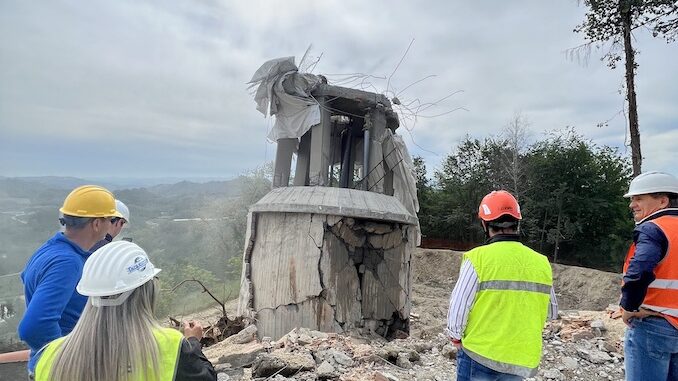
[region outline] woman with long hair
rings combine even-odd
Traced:
[[[73,331],[67,336],[55,340],[43,348],[35,372],[35,381],[147,381],[216,380],[216,374],[211,364],[202,353],[199,340],[202,336],[202,327],[194,322],[184,323],[184,335],[175,329],[161,327],[154,317],[153,311],[158,288],[154,279],[161,270],[154,267],[144,250],[136,244],[125,241],[117,241],[104,246],[93,253],[84,265],[83,275],[77,287],[79,293],[89,297],[89,301]]]

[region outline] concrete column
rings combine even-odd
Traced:
[[[353,160],[351,154],[352,153],[353,141],[352,128],[351,130],[350,126],[346,130],[345,134],[343,138],[342,151],[341,173],[340,182],[340,187],[345,188],[349,188],[353,175],[353,166],[352,164]]]
[[[363,167],[363,159],[364,155],[363,152],[364,146],[363,141],[364,137],[357,135],[354,139],[352,150],[352,173],[356,173],[355,169],[357,165],[359,167]],[[364,170],[358,171],[358,175],[357,179],[359,180],[364,175]],[[356,181],[351,181],[350,188],[356,188]]]
[[[330,118],[331,114],[327,107],[326,97],[318,97],[317,100],[320,104],[321,116],[321,120],[320,124],[313,126],[311,130],[311,143],[310,152],[309,175],[309,185],[314,186],[328,186],[328,171],[330,163],[331,147],[331,122]]]
[[[384,182],[385,172],[383,162],[383,158],[382,140],[386,126],[386,119],[384,107],[380,104],[369,111],[370,121],[370,136],[369,169],[367,169],[367,190],[379,193],[384,193]]]
[[[293,153],[296,149],[298,141],[296,138],[284,138],[278,140],[274,166],[273,183],[273,188],[281,187],[285,187],[289,186],[289,181],[291,169],[291,162]]]
[[[309,130],[301,137],[297,154],[297,158],[294,179],[294,186],[304,186],[308,185],[309,175],[310,146],[311,144],[311,131]]]

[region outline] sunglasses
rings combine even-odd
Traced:
[[[115,217],[111,219],[111,224],[115,224],[120,220],[122,220],[123,226],[126,222],[123,218],[117,217]]]

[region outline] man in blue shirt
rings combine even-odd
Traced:
[[[19,337],[30,346],[31,352],[28,366],[29,374],[33,372],[36,362],[36,352],[53,340],[67,334],[74,328],[87,301],[87,297],[80,295],[75,288],[81,277],[84,264],[93,245],[104,238],[111,224],[111,219],[123,216],[117,211],[113,194],[100,186],[87,185],[76,188],[66,198],[60,211],[64,216],[59,220],[65,229],[51,238],[32,255],[21,275],[27,308],[18,328]]]

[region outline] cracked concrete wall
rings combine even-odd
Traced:
[[[330,215],[281,212],[251,212],[248,221],[248,234],[244,256],[238,314],[256,318],[259,334],[277,339],[297,326],[329,332],[347,332],[355,329],[370,330],[382,336],[401,337],[409,332],[409,324],[411,281],[411,256],[416,240],[416,229],[414,225],[389,222],[380,222]]]

